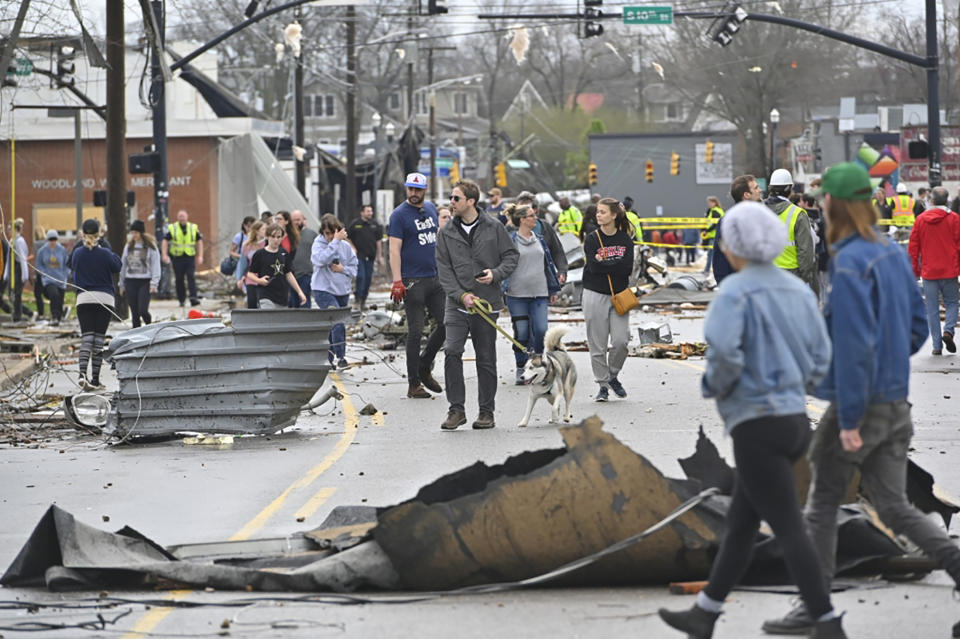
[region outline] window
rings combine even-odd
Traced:
[[[466,92],[456,92],[453,96],[453,109],[455,114],[460,115],[469,115],[468,100],[468,96]]]
[[[389,110],[394,111],[400,111],[402,107],[402,102],[401,93],[398,91],[389,94],[389,101],[388,106]]]
[[[681,111],[679,103],[668,103],[665,107],[665,119],[670,121],[677,120],[681,119]]]
[[[305,117],[312,117],[312,108],[313,100],[311,96],[305,96],[303,99],[303,112]]]
[[[427,94],[423,90],[414,94],[414,107],[416,115],[427,115],[429,112],[429,103]]]
[[[331,118],[336,116],[335,101],[335,96],[331,94],[317,94],[313,96],[313,111],[312,116],[316,117]],[[305,115],[311,115],[309,109],[305,107]]]

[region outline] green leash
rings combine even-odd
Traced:
[[[493,311],[492,306],[489,302],[477,296],[474,300],[474,305],[468,309],[469,313],[478,315],[502,334],[517,348],[522,351],[527,351],[527,347],[521,344],[496,323],[490,316]]]

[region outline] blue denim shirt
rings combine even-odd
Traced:
[[[741,422],[761,417],[805,414],[806,395],[827,373],[831,352],[828,334],[814,295],[807,285],[797,277],[768,263],[750,263],[744,269],[725,278],[706,315],[707,368],[702,380],[703,397],[715,397],[727,434]]]
[[[909,357],[921,347],[929,334],[923,301],[906,252],[878,233],[878,241],[872,242],[855,233],[835,244],[830,262],[830,289],[825,313],[834,348],[833,361],[828,375],[813,394],[836,403],[840,428],[856,429],[869,403],[885,403],[907,398],[908,393]]]

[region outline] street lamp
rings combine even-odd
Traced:
[[[375,157],[374,155],[373,186],[372,201],[375,211],[377,208],[377,197],[379,185],[378,178],[378,165],[380,150],[380,126],[382,121],[382,117],[377,111],[371,117],[371,122],[374,135]]]
[[[770,112],[769,117],[771,125],[771,174],[777,167],[777,126],[780,120],[780,112],[774,107]]]

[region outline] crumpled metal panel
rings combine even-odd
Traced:
[[[328,334],[333,325],[349,317],[350,309],[282,309],[233,311],[229,325],[217,319],[185,320],[144,326],[118,335],[112,342],[105,358],[115,366],[119,383],[108,422],[108,431],[120,437],[165,436],[185,431],[220,433],[272,433],[293,423],[302,407],[318,390],[327,376]]]

